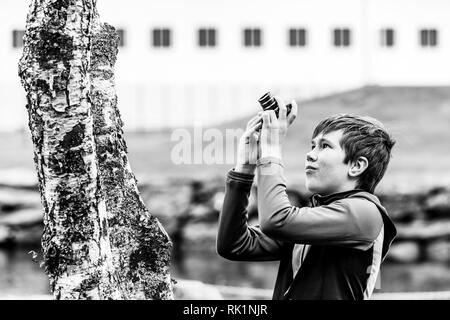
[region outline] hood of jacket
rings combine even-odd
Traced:
[[[383,220],[384,226],[384,236],[382,252],[382,262],[386,257],[390,247],[397,234],[397,231],[395,226],[386,209],[381,204],[377,196],[374,195],[361,189],[356,189],[347,191],[324,196],[316,194],[311,197],[312,206],[327,204],[339,199],[348,198],[363,198],[375,204],[379,210]]]

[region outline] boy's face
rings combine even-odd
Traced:
[[[348,173],[350,168],[350,164],[344,164],[345,152],[341,147],[339,142],[342,136],[342,130],[336,130],[325,134],[319,133],[311,142],[311,150],[307,153],[305,163],[306,183],[306,187],[310,192],[317,193],[321,195],[325,195],[350,190],[355,188],[355,181],[350,179]]]

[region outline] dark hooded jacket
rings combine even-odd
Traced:
[[[326,196],[312,195],[309,207],[296,207],[291,205],[286,193],[286,186],[280,161],[265,158],[258,163],[258,196],[259,226],[248,226],[246,209],[254,176],[233,171],[228,172],[223,208],[220,216],[217,243],[217,250],[220,255],[230,260],[249,261],[262,261],[279,260],[280,264],[273,294],[273,299],[323,299],[356,300],[369,299],[376,285],[381,263],[384,259],[396,234],[395,226],[376,196],[359,189],[351,190]],[[261,174],[268,166],[272,166],[270,174]]]

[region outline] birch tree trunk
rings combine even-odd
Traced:
[[[27,20],[23,55],[19,63],[19,74],[27,94],[27,106],[42,204],[44,208],[44,229],[42,241],[46,273],[49,277],[52,290],[56,299],[173,299],[172,282],[169,272],[171,241],[159,222],[147,210],[140,196],[135,179],[128,160],[114,85],[114,66],[117,54],[118,37],[114,27],[99,22],[95,0],[32,0]]]

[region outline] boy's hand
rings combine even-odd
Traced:
[[[281,147],[286,135],[288,127],[293,123],[297,116],[298,107],[294,99],[291,103],[293,108],[287,117],[287,110],[286,105],[280,97],[275,96],[279,107],[279,118],[277,118],[275,112],[271,110],[263,112],[263,124],[260,139],[260,158],[271,157],[281,158]]]
[[[234,171],[245,173],[253,174],[255,170],[256,166],[256,162],[258,158],[258,146],[259,134],[258,130],[262,127],[262,111],[248,121],[246,129],[244,133],[241,137],[238,146],[237,163]]]

